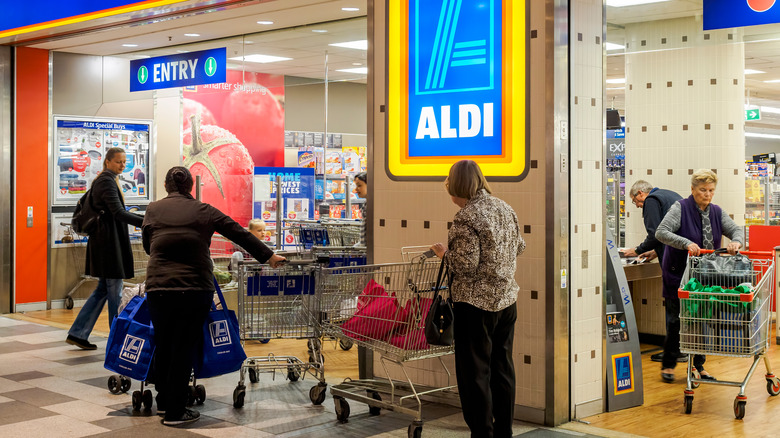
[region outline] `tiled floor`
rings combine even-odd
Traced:
[[[202,413],[199,421],[177,429],[163,426],[153,407],[150,411],[133,412],[130,393],[114,395],[107,390],[107,379],[112,373],[102,367],[106,339],[94,336],[90,339],[98,345],[97,351],[83,351],[65,343],[66,330],[0,316],[0,437],[79,437],[83,436],[138,437],[176,437],[199,436],[222,437],[382,437],[406,437],[410,418],[393,412],[383,411],[377,416],[370,415],[366,406],[356,402],[350,402],[351,414],[347,423],[341,424],[336,420],[332,396],[328,396],[320,407],[311,404],[308,393],[313,383],[311,378],[292,383],[279,376],[273,381],[271,374],[260,374],[260,383],[248,384],[246,403],[242,409],[233,409],[232,396],[238,377],[237,373],[199,381],[207,390],[206,402],[195,408]],[[458,408],[428,402],[423,409],[424,421],[423,436],[455,438],[470,436]],[[561,428],[549,429],[517,422],[514,428],[515,436],[545,437],[596,436]],[[140,389],[140,383],[134,381],[130,392]]]

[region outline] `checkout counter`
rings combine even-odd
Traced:
[[[625,276],[628,283],[635,311],[637,328],[641,342],[662,345],[665,334],[665,317],[664,302],[662,294],[661,268],[657,258],[650,262],[637,263],[636,257],[620,258]]]

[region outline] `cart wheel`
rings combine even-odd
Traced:
[[[145,390],[142,394],[142,401],[144,408],[148,410],[152,407],[153,403],[153,399],[152,392],[149,390]]]
[[[339,346],[342,350],[347,351],[351,349],[353,347],[354,343],[351,339],[340,339],[339,342]]]
[[[780,380],[773,379],[769,378],[767,378],[767,392],[768,392],[770,396],[777,396],[780,392]]]
[[[137,390],[132,393],[132,406],[134,411],[140,411],[143,402],[142,397],[142,393]]]
[[[686,414],[690,414],[692,412],[693,400],[693,396],[687,395],[686,394],[684,398],[685,412]]]
[[[70,310],[73,309],[74,305],[74,301],[72,297],[70,296],[66,296],[65,301],[65,303],[66,309]]]
[[[326,392],[327,384],[323,383],[319,383],[311,388],[309,393],[312,404],[316,405],[320,405],[323,403],[326,396]]]
[[[195,404],[196,398],[196,391],[194,387],[189,385],[188,390],[186,406],[191,407]]]
[[[348,418],[350,414],[350,408],[348,402],[342,397],[338,396],[334,396],[334,402],[336,414],[337,418],[339,422],[344,423],[348,422]]]
[[[408,427],[408,437],[411,438],[421,438],[422,430],[422,421],[413,421]]]
[[[248,368],[248,373],[250,382],[253,383],[258,383],[259,379],[258,378],[257,371],[253,368]]]
[[[313,346],[314,346],[312,338],[307,341],[307,348],[309,352],[312,352],[313,350]]]
[[[124,394],[125,393],[130,389],[132,384],[132,380],[130,378],[123,376],[119,376],[119,378],[121,386],[121,390]]]
[[[295,382],[298,381],[301,375],[300,369],[296,368],[298,367],[291,366],[288,369],[287,377],[291,382]]]
[[[118,394],[122,392],[120,378],[118,375],[111,375],[108,379],[107,384],[108,390],[109,390],[111,394]]]
[[[245,390],[245,386],[240,385],[235,388],[233,395],[233,404],[234,408],[242,408],[244,405],[244,401],[246,392]]]
[[[270,338],[263,338],[258,341],[262,344],[266,344],[270,342]]]
[[[369,405],[369,411],[371,415],[379,415],[381,411],[381,408],[377,406],[373,406]],[[367,391],[369,396],[375,400],[381,401],[382,399],[379,393],[375,391]]]
[[[746,406],[746,399],[742,399],[738,396],[735,400],[733,405],[734,409],[735,418],[738,419],[743,419],[745,414]]]
[[[196,400],[195,400],[198,405],[202,405],[205,402],[206,398],[206,390],[204,386],[199,384],[195,386]]]

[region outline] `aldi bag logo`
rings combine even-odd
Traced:
[[[228,327],[228,322],[225,320],[218,320],[210,323],[209,328],[210,333],[213,347],[217,347],[231,344],[231,340],[230,333]]]
[[[120,359],[121,359],[134,364],[137,364],[145,343],[145,340],[131,335],[126,335],[123,345],[119,355]]]

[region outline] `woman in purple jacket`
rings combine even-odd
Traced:
[[[715,250],[721,247],[722,235],[732,240],[726,247],[729,253],[733,255],[741,248],[744,238],[742,230],[723,209],[712,203],[718,179],[714,172],[702,169],[695,172],[691,180],[691,196],[676,202],[669,210],[656,231],[656,238],[666,246],[662,263],[663,295],[665,300],[666,330],[661,376],[664,381],[670,383],[674,381],[674,369],[676,365],[676,358],[680,353],[680,323],[679,319],[680,303],[677,293],[686,267],[688,254],[698,256],[701,249]],[[703,379],[716,379],[704,370],[705,356],[695,355],[693,365]]]

